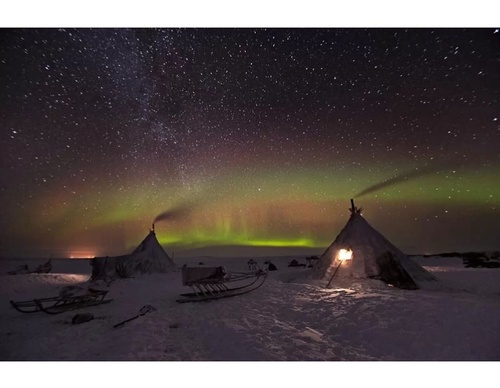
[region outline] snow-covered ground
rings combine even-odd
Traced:
[[[179,304],[175,301],[179,293],[190,291],[181,284],[180,271],[116,281],[109,286],[111,303],[56,315],[18,313],[8,302],[55,296],[63,286],[74,285],[87,286],[91,268],[87,260],[53,260],[52,274],[6,275],[19,264],[29,264],[31,268],[44,261],[23,262],[8,260],[0,261],[0,361],[76,360],[151,361],[419,361],[500,361],[500,269],[464,268],[461,258],[419,257],[413,258],[438,278],[440,287],[434,290],[401,290],[373,280],[358,281],[354,284],[339,284],[335,289],[326,289],[317,281],[308,280],[310,269],[287,267],[292,257],[271,258],[279,271],[270,272],[267,281],[260,289],[245,295],[211,302]],[[176,259],[177,265],[224,265],[228,270],[245,271],[247,258],[206,258]],[[116,329],[113,325],[137,314],[144,305],[150,305],[157,309]],[[95,320],[76,325],[70,323],[75,313],[94,313]],[[258,257],[257,262],[262,266],[265,259]],[[299,262],[306,263],[301,256]]]

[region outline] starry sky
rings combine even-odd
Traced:
[[[115,29],[111,28],[29,29],[0,29],[0,202],[0,256],[88,257],[129,253],[147,234],[154,220],[157,238],[169,254],[183,255],[222,252],[239,255],[275,252],[323,252],[349,219],[350,198],[354,198],[368,222],[406,253],[421,253],[499,249],[500,211],[500,33],[496,28],[464,29],[327,28],[233,29],[225,28]]]

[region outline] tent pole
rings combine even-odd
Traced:
[[[337,267],[330,279],[326,287],[326,288],[330,288],[329,287],[335,275],[339,269],[343,262],[343,260],[341,260],[339,265]]]

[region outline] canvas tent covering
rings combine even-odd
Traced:
[[[334,287],[341,281],[348,279],[365,278],[378,279],[402,289],[418,289],[422,283],[435,280],[435,277],[415,262],[390,242],[364,219],[361,214],[361,209],[357,209],[352,202],[350,219],[343,229],[334,241],[326,250],[315,265],[315,276],[328,282],[330,287]],[[341,261],[339,255],[341,249],[352,250],[352,259]]]
[[[151,230],[148,235],[131,254],[114,257],[96,257],[91,261],[92,269],[91,281],[102,280],[109,281],[118,278],[124,278],[139,274],[160,273],[169,272],[175,269],[175,265],[173,261],[166,253],[157,240],[154,230]]]

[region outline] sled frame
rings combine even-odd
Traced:
[[[237,272],[225,273],[224,276],[213,277],[213,276],[203,279],[198,279],[194,281],[183,281],[184,286],[189,286],[192,292],[188,293],[180,294],[181,298],[175,300],[179,303],[197,302],[213,300],[231,297],[248,293],[257,289],[263,285],[267,277],[268,273],[261,270],[250,272]],[[232,283],[243,281],[249,280],[249,283],[234,287],[228,286]],[[189,271],[189,268],[184,267],[182,271]],[[185,279],[185,272],[183,277]]]
[[[89,289],[86,294],[74,296],[42,298],[23,301],[10,301],[10,304],[18,311],[22,313],[31,313],[42,312],[53,315],[82,308],[95,306],[108,303],[112,301],[112,299],[104,299],[108,292],[107,290],[97,290]]]

